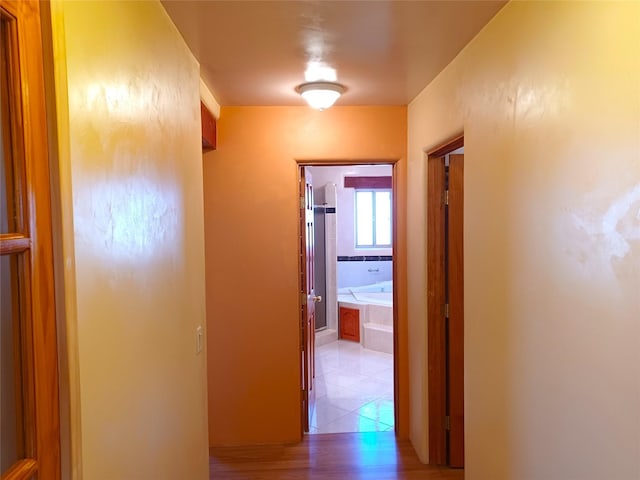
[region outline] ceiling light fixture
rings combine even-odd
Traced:
[[[299,85],[295,90],[306,100],[310,107],[321,111],[331,107],[346,89],[343,85],[333,82],[320,81],[316,82],[309,82]]]

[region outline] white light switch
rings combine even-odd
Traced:
[[[201,353],[203,346],[203,330],[202,326],[198,326],[196,330],[196,354],[197,354]]]

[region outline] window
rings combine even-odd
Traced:
[[[386,248],[391,247],[391,190],[356,190],[355,202],[356,248]]]

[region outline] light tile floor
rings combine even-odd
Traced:
[[[317,347],[315,356],[316,374],[315,382],[316,390],[315,408],[311,418],[310,433],[368,432],[394,430],[393,379],[393,355],[366,349],[357,343],[343,340]]]

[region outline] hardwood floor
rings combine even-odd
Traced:
[[[324,434],[306,435],[304,441],[298,444],[281,446],[223,447],[210,449],[210,479],[236,480],[240,479],[255,480],[402,480],[464,480],[464,471],[445,468],[422,465],[409,441],[397,441],[393,432],[368,432],[362,433]]]

